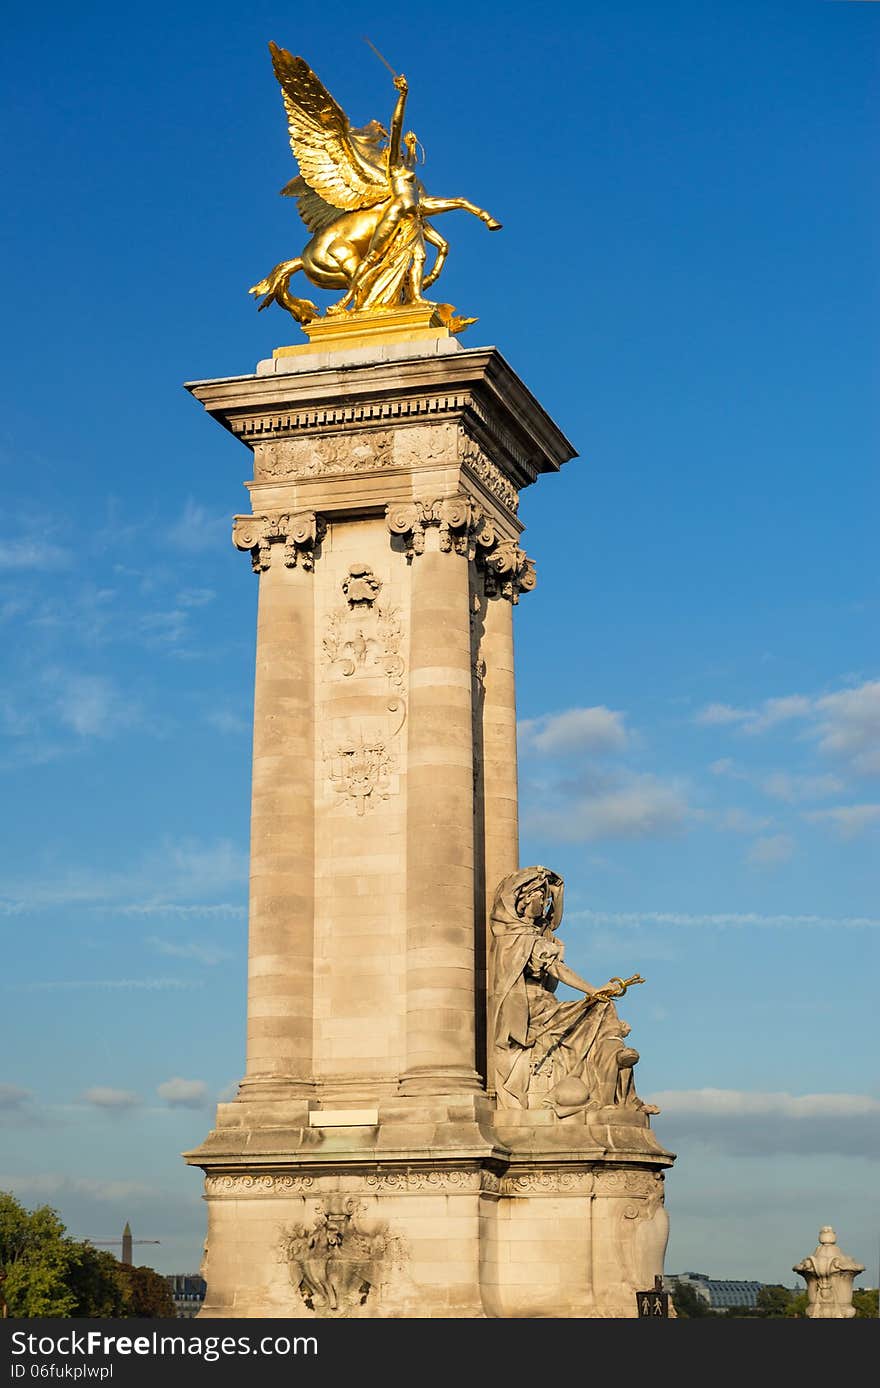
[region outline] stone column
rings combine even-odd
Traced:
[[[466,553],[440,551],[437,531],[428,531],[424,552],[413,556],[411,578],[410,706],[408,715],[407,938],[407,1064],[401,1089],[408,1094],[446,1093],[482,1087],[475,1068],[474,806],[472,670],[469,616],[469,561]]]
[[[483,761],[482,770],[484,799],[486,916],[488,920],[496,888],[504,878],[518,868],[518,810],[516,718],[512,602],[501,595],[487,600],[480,651],[483,662]]]
[[[263,536],[263,547],[253,546],[254,565],[260,573],[255,688],[250,873],[249,966],[246,1076],[242,1084],[242,1097],[290,1097],[310,1093],[313,1087],[314,785],[314,577],[287,536],[283,556],[281,545],[268,543]],[[254,522],[238,523],[235,541],[240,548],[250,547]]]

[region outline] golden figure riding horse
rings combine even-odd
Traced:
[[[452,210],[466,210],[496,231],[502,224],[467,199],[429,197],[416,174],[418,142],[414,132],[402,133],[408,86],[403,74],[393,77],[398,94],[389,134],[376,120],[357,130],[351,127],[343,111],[304,60],[270,43],[273,66],[282,90],[292,150],[301,172],[282,189],[282,195],[295,197],[301,217],[312,236],[299,257],[282,262],[248,292],[263,297],[259,309],[275,301],[304,325],[319,314],[316,304],[290,294],[290,278],[301,269],[317,287],[346,291],[327,311],[328,315],[351,309],[384,309],[424,302],[423,293],[440,275],[449,247],[428,218]],[[425,275],[427,243],[438,251],[430,271]]]

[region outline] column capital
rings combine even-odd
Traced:
[[[284,567],[292,568],[298,566],[310,571],[314,568],[315,550],[326,531],[326,523],[312,511],[296,514],[289,514],[236,516],[233,523],[232,540],[237,549],[251,552],[253,570],[258,573],[270,569],[274,547],[280,544]]]
[[[521,592],[531,591],[537,583],[535,564],[514,541],[501,536],[492,518],[466,493],[433,500],[393,503],[386,508],[386,522],[391,533],[402,538],[408,560],[425,550],[425,533],[428,527],[437,526],[439,530],[439,547],[442,552],[452,552],[478,560],[485,573],[488,596],[502,596],[517,604]]]
[[[520,593],[532,591],[538,585],[535,562],[513,541],[503,540],[482,555],[487,595],[504,597],[517,605]]]

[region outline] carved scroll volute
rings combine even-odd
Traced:
[[[440,550],[446,552],[454,551],[460,554],[468,554],[471,558],[474,552],[473,541],[474,532],[484,520],[483,513],[467,496],[461,495],[437,501],[431,507],[440,529]]]
[[[252,517],[236,517],[233,524],[232,539],[234,546],[241,551],[250,551],[254,571],[258,573],[269,568],[270,563],[269,542],[265,517],[250,516]]]
[[[401,537],[404,541],[406,556],[410,559],[416,554],[422,554],[425,546],[425,526],[429,523],[430,514],[421,502],[391,504],[386,511],[386,523],[392,534]]]
[[[518,602],[520,592],[533,590],[538,582],[534,563],[513,541],[505,540],[499,542],[485,554],[484,562],[486,567],[486,590],[489,595],[500,595],[507,598],[514,604]]]
[[[284,517],[284,563],[286,567],[295,567],[299,562],[304,569],[311,570],[314,565],[314,550],[319,534],[319,526],[318,519],[314,513],[303,513],[299,515]]]
[[[239,516],[234,519],[232,537],[234,546],[242,551],[250,551],[254,570],[258,573],[269,569],[272,559],[272,546],[276,543],[283,544],[283,561],[286,567],[301,567],[309,571],[314,568],[315,549],[326,530],[324,522],[313,511],[294,515],[284,514],[276,516]]]

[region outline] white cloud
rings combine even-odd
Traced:
[[[529,832],[567,842],[582,842],[603,839],[662,837],[678,831],[683,826],[688,806],[679,790],[647,776],[635,778],[623,785],[588,796],[573,796],[558,808],[539,809],[525,815],[526,826]]]
[[[93,1179],[71,1177],[60,1173],[31,1173],[24,1175],[0,1174],[0,1188],[13,1191],[18,1197],[29,1197],[41,1199],[71,1195],[85,1196],[103,1203],[116,1203],[154,1194],[151,1188],[139,1182],[127,1181],[104,1181]]]
[[[210,589],[187,589],[179,593],[177,600],[179,605],[183,607],[191,607],[195,608],[204,606],[213,601],[216,596],[215,591]]]
[[[738,1155],[758,1156],[782,1153],[803,1157],[828,1154],[877,1160],[880,1155],[880,1101],[867,1095],[840,1093],[810,1094],[797,1096],[784,1092],[754,1092],[731,1090],[705,1089],[653,1093],[648,1098],[661,1109],[661,1117],[654,1121],[664,1142],[693,1144],[697,1142]]]
[[[702,810],[694,813],[696,817],[710,824],[717,829],[742,834],[756,834],[770,826],[773,820],[765,816],[757,816],[734,806],[726,811],[710,811]]]
[[[536,719],[522,721],[517,727],[523,749],[533,749],[551,756],[561,756],[573,753],[599,754],[622,751],[627,745],[628,737],[624,714],[601,706],[584,708],[574,708],[557,714],[545,715]]]
[[[808,698],[800,694],[765,700],[757,712],[751,713],[745,725],[745,731],[752,733],[758,733],[792,719],[809,717],[813,709],[813,702]]]
[[[218,553],[222,552],[228,540],[229,518],[227,514],[213,515],[203,506],[189,498],[186,503],[181,518],[165,532],[173,545],[191,552],[217,549]]]
[[[131,914],[241,914],[243,906],[227,903],[185,903],[188,896],[207,896],[247,884],[248,856],[246,849],[229,840],[222,839],[212,842],[167,840],[154,847],[136,866],[117,872],[96,868],[74,868],[54,882],[41,875],[35,879],[9,883],[2,913],[8,914],[70,904],[88,905],[105,910],[113,908]],[[170,900],[162,900],[154,892],[156,880],[160,880]]]
[[[730,758],[722,758],[710,763],[709,770],[713,775],[720,776],[733,776],[739,779],[742,778],[736,767],[734,760]]]
[[[171,902],[147,902],[145,903],[131,903],[118,907],[107,907],[116,913],[128,916],[155,917],[170,917],[183,919],[202,918],[244,918],[248,911],[245,905],[230,903],[204,904],[200,903],[186,904]],[[3,906],[0,902],[0,914],[3,914]]]
[[[7,1083],[0,1083],[0,1111],[21,1111],[30,1104],[33,1098],[33,1092],[15,1085]]]
[[[55,703],[61,723],[82,738],[93,737],[110,737],[120,730],[137,722],[139,718],[138,707],[121,694],[110,680],[97,676],[69,675],[55,671],[49,678],[60,687]]]
[[[758,785],[768,796],[789,804],[797,804],[826,797],[840,793],[844,788],[844,783],[837,777],[831,774],[819,775],[797,775],[777,770],[758,779]]]
[[[760,837],[751,845],[746,854],[746,861],[757,866],[772,866],[789,861],[792,857],[796,846],[794,840],[790,834],[781,833],[774,835]]]
[[[815,703],[819,720],[816,731],[821,751],[846,761],[858,774],[880,774],[880,681],[868,681],[860,686],[823,697]]]
[[[47,569],[56,569],[68,566],[73,557],[71,552],[60,547],[39,539],[26,539],[18,541],[6,541],[0,549],[0,570]]]
[[[834,917],[798,914],[718,913],[698,914],[694,913],[646,911],[640,912],[612,912],[587,909],[566,910],[567,918],[584,920],[591,923],[618,925],[627,927],[648,924],[659,926],[734,928],[816,928],[839,929],[880,928],[880,917]]]
[[[105,990],[168,991],[186,990],[203,986],[199,983],[173,978],[121,978],[117,979],[90,979],[42,980],[7,984],[3,986],[14,991],[72,991],[92,989]]]
[[[139,627],[150,643],[158,646],[176,644],[189,635],[189,613],[179,608],[169,610],[152,612],[143,615],[139,621]]]
[[[699,710],[694,716],[694,720],[697,724],[705,726],[714,726],[745,722],[752,716],[751,710],[735,707],[722,703],[712,703]]]
[[[191,942],[167,941],[151,935],[144,942],[163,955],[180,958],[190,958],[206,965],[212,966],[232,958],[231,951],[207,942]]]
[[[666,1091],[654,1096],[654,1101],[661,1105],[665,1114],[688,1113],[719,1115],[734,1117],[775,1114],[789,1118],[810,1121],[818,1117],[834,1117],[843,1118],[870,1115],[880,1118],[880,1100],[868,1096],[843,1093],[823,1093],[795,1096],[783,1091],[777,1092],[744,1091],[705,1088],[698,1090]]]
[[[252,725],[248,719],[234,712],[227,710],[216,710],[206,715],[206,722],[223,734],[236,735],[250,734]]]
[[[247,851],[229,840],[220,840],[212,844],[204,844],[194,840],[173,843],[169,848],[170,865],[178,885],[178,892],[184,885],[187,892],[218,891],[232,885],[239,885],[248,881],[249,859]]]
[[[207,1098],[207,1084],[201,1080],[189,1080],[178,1077],[174,1077],[160,1084],[157,1088],[158,1095],[171,1107],[199,1108],[203,1106]]]
[[[769,699],[752,708],[740,708],[721,703],[708,704],[695,715],[695,722],[705,726],[736,724],[746,733],[757,734],[792,720],[809,720],[808,736],[816,740],[821,752],[835,759],[845,768],[857,775],[880,775],[880,680],[871,680],[856,686],[818,697],[795,694]],[[718,774],[734,774],[728,758],[714,763],[711,769]]]
[[[139,1095],[131,1091],[101,1086],[96,1086],[85,1091],[83,1097],[86,1102],[100,1109],[118,1112],[130,1110],[140,1103]]]
[[[813,823],[828,823],[835,829],[841,838],[852,839],[859,836],[869,828],[880,824],[880,804],[859,804],[848,806],[840,806],[818,811],[806,812],[803,817]]]

